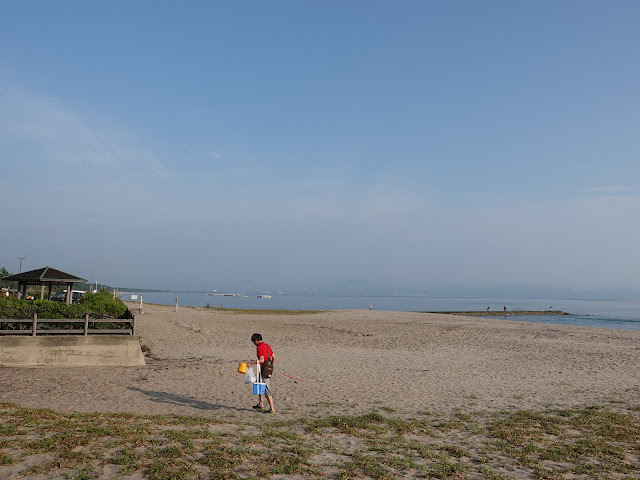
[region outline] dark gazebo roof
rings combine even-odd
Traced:
[[[86,283],[87,280],[75,276],[52,268],[47,266],[43,268],[39,269],[3,277],[2,279],[6,281],[14,281],[18,282],[18,291],[22,293],[22,298],[26,298],[27,285],[40,285],[40,299],[45,299],[44,291],[46,285],[49,291],[47,298],[51,297],[52,286],[56,284],[64,284],[67,286],[66,303],[71,304],[72,300],[72,289],[74,283]]]
[[[51,284],[85,283],[88,280],[57,270],[48,266],[43,268],[20,273],[3,277],[2,280],[9,281],[16,281],[22,284],[33,285],[38,285],[46,283]]]

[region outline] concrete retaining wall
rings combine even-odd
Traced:
[[[127,335],[105,335],[71,336],[47,336],[27,337],[5,336],[0,338],[0,365],[10,366],[140,366],[145,364],[138,337]]]

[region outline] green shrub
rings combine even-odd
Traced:
[[[82,318],[87,313],[91,318],[110,319],[126,319],[131,318],[131,313],[121,301],[108,292],[104,291],[95,294],[87,293],[79,303],[69,305],[65,303],[46,300],[21,300],[13,298],[0,298],[0,318],[13,319],[30,319],[37,313],[39,319],[49,319]]]
[[[100,314],[105,318],[111,318],[118,319],[131,318],[130,312],[119,298],[114,298],[112,293],[105,291],[101,291],[96,293],[88,293],[83,296],[79,303],[86,313]]]

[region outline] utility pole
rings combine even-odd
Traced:
[[[19,261],[19,273],[21,273],[22,265],[22,260],[26,259],[26,257],[17,257],[17,258]]]

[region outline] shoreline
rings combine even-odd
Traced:
[[[208,302],[203,294],[180,296],[179,306],[185,306],[236,309],[315,311],[337,311],[357,309],[393,312],[433,312],[445,314],[456,313],[481,317],[490,316],[500,319],[509,318],[520,321],[556,323],[640,331],[640,301],[586,302],[582,300],[570,299],[554,302],[544,299],[483,299],[455,298],[423,300],[412,297],[362,298],[349,300],[333,297],[323,300],[318,297],[301,297],[296,300],[275,296],[271,299],[237,298],[229,298],[223,302]],[[145,302],[170,306],[175,306],[175,296],[167,295],[144,296]],[[503,305],[507,305],[507,314],[503,314]],[[490,315],[485,313],[490,306]],[[558,312],[567,313],[558,315]]]
[[[493,311],[453,311],[455,310],[427,311],[375,310],[379,312],[386,312],[391,314],[400,313],[411,313],[466,316],[473,317],[519,316],[575,316],[575,314],[559,310]],[[200,306],[178,305],[178,309],[187,308],[211,310],[220,312],[258,314],[270,314],[284,312],[295,314],[310,314],[332,312],[347,312],[357,310],[348,308],[338,309],[271,309],[231,307]],[[132,301],[128,301],[122,300],[132,312],[140,310],[139,303]],[[159,303],[145,302],[142,309],[144,313],[144,307],[148,305],[175,309],[175,305],[170,305]],[[363,312],[367,309],[361,309]]]

